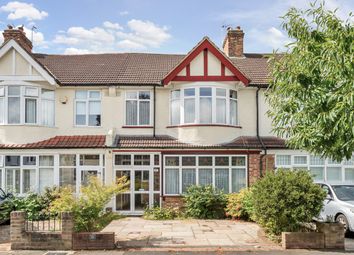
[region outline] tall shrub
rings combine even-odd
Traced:
[[[325,197],[325,193],[320,186],[314,183],[311,176],[308,171],[304,170],[288,171],[290,170],[278,170],[275,172],[269,172],[261,179],[254,184],[252,193],[255,219],[260,225],[264,227],[269,234],[278,235],[282,232],[291,231],[297,231],[300,227],[300,223],[310,222],[313,218],[319,214]]]
[[[252,190],[247,188],[240,190],[240,192],[238,193],[232,193],[228,195],[227,196],[227,204],[225,209],[226,215],[226,216],[230,217],[234,219],[253,220],[253,211],[252,194]]]
[[[112,213],[105,213],[104,208],[113,196],[126,190],[129,183],[125,177],[118,179],[116,183],[109,185],[105,185],[96,177],[90,177],[88,185],[82,187],[80,195],[75,195],[70,187],[65,187],[60,190],[59,194],[59,198],[53,201],[50,207],[50,212],[60,212],[67,211],[73,213],[75,231],[80,232],[84,231],[88,232],[93,231],[98,231],[103,227],[102,224],[107,222],[106,218],[112,218]]]
[[[225,214],[224,210],[226,203],[226,197],[222,191],[216,189],[211,186],[191,186],[183,196],[186,208],[186,215],[190,217],[201,219],[215,219],[224,218]]]

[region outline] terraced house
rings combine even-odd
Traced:
[[[136,53],[73,55],[56,55],[32,53],[32,45],[21,28],[9,28],[3,32],[4,42],[0,50],[0,182],[2,188],[21,194],[29,192],[41,192],[46,186],[59,185],[72,185],[79,193],[80,186],[84,185],[90,175],[97,175],[108,184],[124,174],[131,180],[130,190],[117,196],[108,206],[114,210],[129,214],[141,214],[145,206],[178,204],[181,200],[180,196],[192,184],[211,184],[227,193],[235,192],[251,184],[267,170],[279,167],[307,168],[315,174],[318,180],[354,181],[354,161],[334,162],[309,155],[305,152],[288,150],[283,139],[274,136],[271,131],[271,121],[266,114],[268,108],[265,98],[265,91],[269,82],[268,58],[265,54],[243,53],[243,31],[239,27],[228,30],[221,50],[206,36],[185,55]]]

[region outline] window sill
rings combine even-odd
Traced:
[[[183,124],[179,125],[173,125],[165,127],[167,128],[175,128],[192,127],[223,127],[240,128],[240,129],[243,127],[236,125],[219,124]]]
[[[148,126],[150,125],[145,126],[141,125],[143,126],[137,126],[139,125],[135,126],[130,126],[124,125],[126,126],[122,126],[122,128],[153,128],[153,126]]]
[[[56,128],[56,126],[48,126],[37,124],[0,124],[0,126],[3,126],[7,127],[5,126],[14,127],[34,127],[49,128]]]
[[[89,126],[81,125],[83,126],[77,125],[73,126],[75,128],[102,128],[102,126]]]

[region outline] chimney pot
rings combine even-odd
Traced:
[[[243,50],[244,33],[240,26],[238,26],[234,29],[227,29],[227,33],[224,40],[223,45],[223,47],[224,53],[230,57],[244,57]]]
[[[8,41],[12,39],[16,41],[19,44],[26,50],[29,52],[33,52],[32,51],[33,46],[31,41],[26,37],[26,34],[23,26],[17,28],[13,28],[13,26],[9,25],[8,24],[8,29],[4,30],[3,35],[4,39],[4,43],[3,44],[7,43]]]

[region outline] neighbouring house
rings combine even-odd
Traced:
[[[141,214],[145,206],[160,205],[178,205],[181,201],[181,195],[192,184],[211,184],[227,193],[234,192],[251,185],[267,171],[278,167],[293,168],[305,168],[312,172],[317,180],[354,181],[354,160],[337,162],[312,156],[306,152],[286,149],[284,140],[271,133],[271,121],[266,113],[269,108],[265,100],[265,92],[270,80],[267,54],[253,54],[243,52],[244,32],[238,27],[228,30],[221,50],[206,36],[185,55],[171,54],[129,53],[72,55],[41,54],[32,52],[32,44],[21,28],[9,28],[4,31],[4,42],[0,50],[0,183],[3,189],[22,194],[30,192],[41,192],[47,186],[59,186],[72,185],[79,193],[80,186],[84,185],[90,175],[98,175],[105,183],[111,183],[116,177],[127,176],[130,180],[130,190],[114,198],[108,206],[113,210],[128,214]]]

